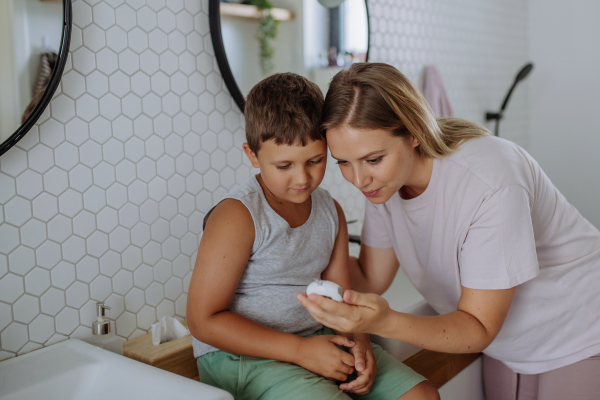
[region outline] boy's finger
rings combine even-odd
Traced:
[[[343,336],[336,335],[332,335],[330,339],[330,341],[338,346],[352,347],[356,344],[355,343],[349,339]],[[354,365],[354,362],[351,364]]]
[[[352,367],[354,370],[355,364],[355,360],[354,356],[348,353],[344,352],[344,353],[341,358],[343,363],[347,365]]]

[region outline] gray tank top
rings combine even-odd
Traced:
[[[308,284],[319,278],[322,272],[328,265],[339,228],[339,220],[333,199],[326,190],[318,188],[311,194],[312,208],[308,220],[299,227],[291,228],[287,222],[271,208],[256,177],[253,177],[224,197],[235,199],[243,203],[251,214],[255,228],[255,238],[251,254],[246,267],[240,279],[230,310],[268,327],[281,331],[304,336],[311,334],[322,328],[294,296],[298,293],[304,292]],[[194,338],[193,343],[194,357],[219,350]]]

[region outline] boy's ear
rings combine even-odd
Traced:
[[[257,156],[250,148],[248,144],[249,143],[243,143],[243,148],[244,152],[254,168],[259,168],[259,165]]]

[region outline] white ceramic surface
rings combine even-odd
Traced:
[[[0,400],[27,400],[32,399],[59,400],[80,399],[91,400],[100,399],[104,400],[135,399],[170,399],[233,400],[232,396],[225,391],[188,379],[104,350],[75,339],[71,339],[16,358],[0,362]]]

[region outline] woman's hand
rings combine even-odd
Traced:
[[[380,296],[373,294],[367,294],[346,290],[343,297],[345,303],[340,303],[315,294],[308,296],[301,293],[297,294],[297,298],[316,320],[324,325],[341,332],[364,333],[370,333],[377,334],[386,324],[386,319],[392,312],[387,301]]]
[[[365,334],[358,334],[354,336],[355,346],[350,349],[350,353],[355,357],[355,369],[358,376],[354,381],[348,383],[344,383],[339,386],[340,389],[346,392],[362,395],[369,393],[375,379],[377,371],[377,367],[373,351],[372,350],[369,336]]]
[[[356,344],[346,337],[335,335],[318,335],[320,336],[305,337],[301,338],[300,344],[297,349],[294,359],[294,363],[314,373],[331,380],[340,381],[344,382],[354,371],[354,366],[355,360],[354,356],[338,348],[337,346],[344,346],[352,349]]]

